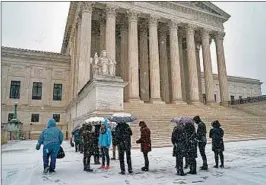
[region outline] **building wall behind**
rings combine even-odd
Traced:
[[[18,104],[18,119],[22,122],[25,127],[29,126],[31,122],[31,114],[39,114],[39,122],[34,122],[33,125],[45,125],[48,119],[53,117],[53,114],[60,114],[60,122],[56,123],[59,125],[65,125],[65,109],[69,101],[69,75],[70,61],[69,56],[62,55],[54,53],[49,53],[9,48],[2,48],[2,77],[1,81],[2,101],[2,115],[1,122],[8,122],[8,114],[14,112],[14,105],[16,101]],[[42,95],[41,100],[32,100],[32,94],[33,82],[42,82]],[[10,98],[10,91],[11,81],[20,81],[20,95],[19,99],[14,99]],[[55,83],[62,84],[62,100],[57,101],[53,100],[53,91]]]

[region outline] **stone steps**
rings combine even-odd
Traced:
[[[221,122],[223,128],[225,133],[224,140],[226,141],[243,140],[261,138],[266,138],[266,117],[262,117],[249,114],[242,111],[237,110],[227,107],[223,107],[216,105],[207,106],[205,105],[191,105],[183,104],[185,105],[162,104],[139,104],[125,103],[125,112],[128,112],[134,115],[138,118],[137,122],[140,120],[144,120],[147,124],[151,131],[152,146],[156,147],[167,146],[172,146],[171,141],[171,134],[175,124],[170,122],[171,119],[177,116],[183,115],[184,116],[191,116],[200,115],[202,119],[206,124],[207,128],[208,133],[211,127],[211,122],[217,119]],[[132,141],[132,145],[135,146],[135,141],[140,135],[138,124],[133,123],[131,126],[133,133]]]

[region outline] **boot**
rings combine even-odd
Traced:
[[[86,170],[84,171],[89,172],[94,172],[92,171],[94,170],[90,169],[90,165],[87,165],[86,168]]]
[[[203,162],[203,166],[199,168],[202,170],[208,170],[207,160],[204,160]]]
[[[183,170],[184,169],[180,169],[180,174],[178,175],[183,176],[185,176],[186,175]]]
[[[145,166],[146,167],[142,167],[141,170],[144,171],[149,171],[149,168]]]
[[[223,168],[224,168],[224,157],[222,153],[220,156],[221,163],[220,167]]]
[[[49,166],[48,166],[46,167],[45,167],[43,172],[44,174],[48,173],[49,169]]]
[[[118,172],[120,173],[118,174],[125,175],[125,171],[120,171],[122,172]]]
[[[219,155],[215,156],[215,160],[216,166],[215,164],[214,168],[218,168],[218,156]]]
[[[193,161],[192,165],[191,163],[190,166],[190,172],[189,170],[188,174],[197,174],[196,169],[196,161]]]

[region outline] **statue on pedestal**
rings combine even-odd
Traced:
[[[97,53],[95,53],[94,58],[89,59],[91,60],[90,62],[92,65],[93,72],[93,76],[99,76],[97,75],[106,76],[111,76],[115,77],[116,75],[116,63],[115,61],[110,59],[107,55],[107,51],[105,50],[104,49],[101,53],[100,57],[98,57]]]

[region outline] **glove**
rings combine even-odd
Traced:
[[[36,150],[39,150],[41,146],[39,143],[37,143],[36,148]]]

